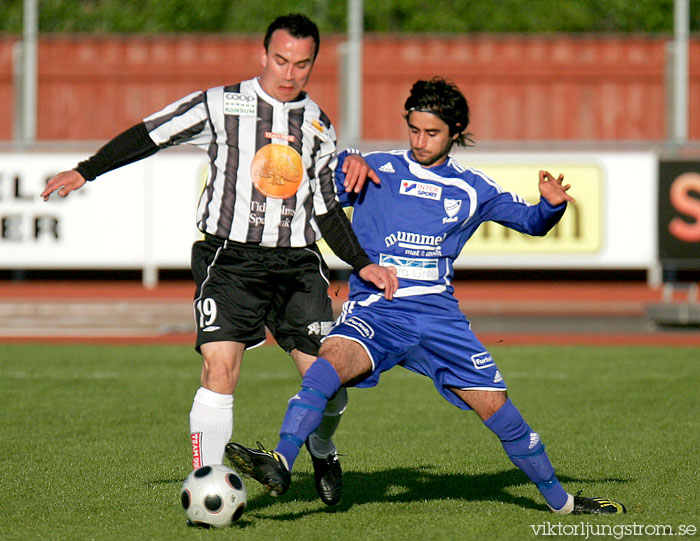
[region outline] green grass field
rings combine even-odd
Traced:
[[[255,539],[363,540],[420,539],[535,539],[531,525],[641,525],[700,526],[699,348],[491,347],[508,384],[510,395],[532,427],[540,433],[561,481],[570,492],[615,497],[626,504],[629,512],[624,517],[558,516],[549,513],[533,485],[509,462],[497,440],[472,413],[462,412],[444,402],[428,380],[399,368],[385,374],[377,389],[350,389],[350,404],[335,440],[343,458],[345,489],[340,505],[328,509],[315,497],[309,457],[302,450],[289,492],[275,500],[248,479],[248,511],[232,529],[206,531],[186,527],[178,492],[190,468],[188,414],[199,377],[200,357],[189,347],[21,345],[0,345],[1,426],[0,491],[4,499],[0,516],[0,539],[32,540]],[[235,400],[235,440],[252,446],[257,439],[272,448],[288,398],[297,390],[298,378],[291,362],[278,348],[264,347],[247,354]]]

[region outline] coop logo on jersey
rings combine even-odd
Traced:
[[[444,208],[447,216],[442,219],[442,224],[456,222],[458,219],[457,215],[460,209],[462,204],[462,200],[458,200],[446,198],[443,201]]]
[[[442,193],[442,187],[431,184],[408,180],[402,180],[400,186],[400,194],[434,200],[440,200]]]
[[[479,370],[487,368],[495,365],[495,364],[489,352],[481,352],[471,356],[471,359],[475,368]]]
[[[255,96],[238,93],[226,92],[224,95],[224,102],[223,106],[225,115],[248,116],[257,116],[257,99]]]
[[[347,325],[354,328],[356,330],[363,336],[369,339],[373,338],[374,334],[374,329],[368,324],[363,320],[357,317],[353,317],[343,322]]]

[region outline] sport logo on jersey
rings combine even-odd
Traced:
[[[257,116],[257,100],[256,96],[238,93],[226,92],[224,95],[224,102],[223,106],[225,115],[250,116]]]
[[[395,173],[395,169],[394,169],[392,164],[390,161],[388,162],[378,168],[379,172],[390,173]]]
[[[402,180],[400,186],[400,194],[423,198],[433,200],[441,200],[442,188],[436,185],[410,180]]]

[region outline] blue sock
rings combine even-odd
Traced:
[[[290,472],[301,447],[309,436],[319,425],[323,418],[323,413],[329,398],[333,396],[341,386],[340,379],[335,369],[325,358],[319,357],[308,369],[302,380],[302,386],[298,393],[288,401],[288,407],[280,431],[280,439],[275,451],[285,457]]]
[[[531,429],[509,398],[498,411],[485,421],[485,425],[498,436],[508,456],[513,463],[526,474],[529,479],[535,484],[551,508],[560,509],[566,504],[568,495],[556,477],[554,470],[545,451],[545,447],[541,442],[538,434]]]

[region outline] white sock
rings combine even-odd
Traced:
[[[574,498],[572,494],[568,494],[567,501],[565,505],[560,509],[557,510],[550,507],[551,510],[556,514],[569,514],[573,511],[574,505]]]
[[[341,417],[347,406],[348,399],[346,387],[341,387],[331,399],[329,400],[323,413],[323,418],[317,430],[311,434],[308,439],[310,450],[312,454],[320,458],[336,453],[336,448],[331,438],[335,432],[340,422]]]
[[[233,394],[222,394],[200,387],[195,395],[189,417],[193,459],[193,469],[212,464],[222,464],[226,444],[230,442],[233,431]]]

